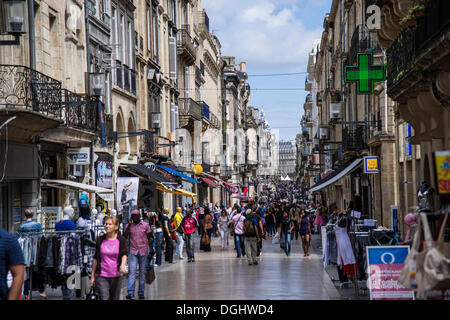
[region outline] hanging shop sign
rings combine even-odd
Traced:
[[[241,192],[240,191],[239,186],[232,186],[231,189],[233,194],[237,194]]]
[[[112,189],[113,182],[112,179],[112,162],[110,161],[97,161],[96,168],[96,185],[103,188]]]
[[[197,175],[201,174],[203,172],[203,168],[202,165],[198,164],[197,164],[193,166],[193,172]]]
[[[357,87],[357,95],[372,95],[374,88],[374,82],[382,81],[386,80],[386,65],[373,65],[373,53],[357,53],[357,66],[345,66],[345,83],[356,83]]]
[[[441,195],[450,195],[450,151],[435,151],[435,163],[436,173],[438,188],[438,193]]]
[[[124,215],[124,218],[129,219],[131,211],[138,208],[138,199],[139,177],[119,177],[117,180],[117,211],[119,215],[122,214]]]
[[[90,164],[90,148],[88,147],[85,147],[81,148],[71,148],[67,149],[67,154],[68,164],[71,165],[86,165]]]
[[[379,173],[380,171],[380,164],[379,157],[377,156],[366,156],[368,157],[364,157],[364,173],[368,174],[371,173]]]
[[[368,271],[369,279],[368,277],[367,285],[370,292],[370,300],[414,300],[414,292],[408,289],[398,282],[399,275],[404,266],[404,263],[409,253],[409,246],[366,246]]]

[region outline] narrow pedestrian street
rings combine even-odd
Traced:
[[[300,240],[294,240],[292,254],[289,258],[280,249],[279,244],[272,244],[270,239],[263,241],[263,252],[260,258],[260,264],[256,266],[249,266],[245,257],[237,258],[231,240],[229,250],[222,251],[220,247],[220,238],[213,238],[212,252],[195,252],[196,260],[193,264],[186,261],[178,262],[157,272],[155,282],[146,291],[146,297],[152,300],[164,300],[168,299],[185,300],[265,300],[269,299],[284,300],[327,300],[340,299],[340,295],[322,266],[321,261],[321,256],[314,252],[308,257],[303,257]]]

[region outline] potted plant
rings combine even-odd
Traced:
[[[402,25],[405,25],[409,27],[414,27],[418,24],[417,23],[415,16],[411,14],[409,14],[406,16],[400,21]]]

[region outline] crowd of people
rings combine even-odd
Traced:
[[[220,250],[229,250],[233,243],[237,259],[245,256],[249,265],[258,265],[263,246],[263,240],[270,238],[273,244],[278,243],[286,256],[291,256],[293,240],[301,240],[304,257],[309,257],[311,235],[316,232],[326,223],[329,213],[339,209],[304,201],[296,192],[294,183],[284,183],[270,189],[266,188],[253,199],[233,204],[221,204],[179,207],[172,214],[168,208],[143,214],[141,210],[131,210],[129,221],[121,221],[121,216],[106,215],[102,220],[104,231],[96,240],[90,282],[95,288],[99,298],[105,300],[119,300],[123,276],[128,273],[126,299],[135,299],[136,287],[138,281],[138,299],[145,299],[146,272],[151,266],[158,267],[164,263],[171,264],[187,259],[187,263],[195,263],[195,252],[199,250],[205,252],[211,252],[211,238],[220,237]],[[26,280],[24,287],[20,275],[23,271],[23,256],[16,244],[14,237],[3,231],[0,235],[0,257],[5,257],[0,266],[0,299],[18,298],[23,291],[25,299],[29,297],[29,285]],[[81,203],[80,217],[74,222],[73,208],[64,208],[64,219],[56,224],[56,230],[73,230],[86,227],[91,212],[85,208],[86,200]],[[19,228],[19,232],[41,231],[43,226],[32,220],[33,213],[30,209],[25,212],[27,219]],[[13,277],[13,281],[9,289],[6,285],[6,273],[9,269]],[[62,286],[64,298],[70,299],[72,295],[69,288]],[[42,285],[39,289],[41,297],[46,298],[45,289]]]

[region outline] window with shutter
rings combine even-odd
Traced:
[[[177,76],[177,48],[176,37],[169,37],[169,67],[170,79],[176,82]]]

